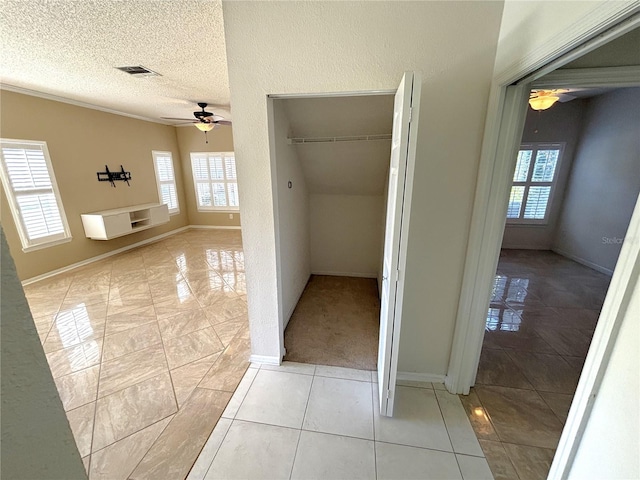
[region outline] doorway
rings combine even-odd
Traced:
[[[285,360],[299,362],[371,370],[375,370],[377,361],[380,305],[377,279],[381,278],[386,192],[387,188],[393,116],[393,94],[336,97],[273,99],[275,126],[278,186],[278,209],[283,259],[282,294],[286,306],[284,322]]]

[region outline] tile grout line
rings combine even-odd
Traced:
[[[313,386],[315,379],[315,372],[317,367],[314,364],[314,373],[312,377],[312,382],[309,391],[304,411],[300,428],[298,429],[299,433],[298,438],[296,445],[292,462],[291,469],[289,476],[289,480],[291,480],[293,473],[297,456],[300,440],[301,440],[304,423],[304,419],[305,420]]]
[[[434,394],[436,402],[439,411],[448,436],[454,458],[458,467],[461,477],[464,479],[463,473],[453,444],[447,423],[444,417],[444,413],[443,412],[437,394],[434,389]]]

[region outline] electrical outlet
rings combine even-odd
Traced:
[[[233,219],[234,218],[234,214],[230,213],[229,215],[229,219]]]

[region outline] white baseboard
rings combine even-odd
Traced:
[[[551,250],[551,247],[547,245],[548,246],[544,246],[522,245],[507,245],[503,244],[500,249],[504,249],[508,250],[512,249],[517,250]]]
[[[127,251],[165,238],[189,229],[189,226],[185,226],[170,231],[117,249],[106,253],[77,262],[72,264],[25,280],[20,283],[24,286],[52,277],[59,274],[67,272],[76,268],[90,264]]]
[[[127,251],[138,247],[158,241],[165,238],[190,229],[215,229],[238,230],[242,227],[236,226],[221,226],[199,225],[188,225],[170,231],[117,249],[106,253],[77,262],[72,264],[25,280],[20,283],[25,286],[72,270],[76,268],[90,264]]]
[[[372,273],[364,273],[346,272],[324,271],[312,271],[311,273],[312,275],[335,276],[353,277],[362,278],[378,278],[378,272]]]
[[[567,252],[560,249],[552,248],[553,252],[570,259],[578,263],[593,269],[601,273],[611,276],[613,275],[613,270],[607,268],[596,264],[587,260]]]
[[[204,225],[190,225],[189,228],[194,229],[212,229],[231,230],[240,230],[242,226],[224,226]]]
[[[400,372],[400,370],[397,374],[397,380],[422,382],[441,383],[443,384],[445,380],[445,375],[431,374],[427,373],[405,372]]]
[[[265,364],[272,365],[280,365],[281,363],[281,358],[276,356],[272,356],[254,355],[252,354],[250,357],[250,362],[255,363]]]

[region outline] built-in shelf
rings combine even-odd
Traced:
[[[165,204],[145,204],[91,213],[81,215],[86,237],[96,240],[109,240],[169,222],[168,206]]]

